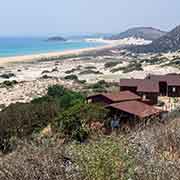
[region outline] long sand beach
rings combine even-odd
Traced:
[[[86,48],[74,50],[69,50],[58,52],[53,52],[37,54],[29,55],[16,56],[10,57],[1,57],[0,60],[0,65],[5,65],[9,63],[24,62],[38,61],[43,59],[46,58],[50,58],[61,57],[69,55],[79,55],[83,53],[93,52],[96,51],[110,49],[119,45],[121,45],[117,42],[115,43],[114,43],[98,47]]]
[[[131,39],[115,40],[103,41],[107,45],[102,45],[102,46],[86,48],[73,50],[68,50],[57,52],[52,52],[36,54],[29,55],[25,55],[9,57],[0,57],[0,66],[5,65],[9,63],[24,62],[38,61],[43,59],[52,58],[56,58],[71,55],[79,55],[83,53],[88,53],[93,52],[110,49],[113,48],[120,46],[124,46],[134,44],[141,45],[139,44],[149,43],[142,39],[138,39],[130,38]],[[93,41],[98,42],[102,42],[102,40],[100,39],[93,39]]]

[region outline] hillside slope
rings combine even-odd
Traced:
[[[114,35],[109,38],[109,39],[114,40],[122,39],[131,37],[140,38],[147,40],[153,40],[157,39],[162,36],[166,34],[166,32],[162,31],[161,30],[150,27],[136,27],[138,28],[133,28],[129,29],[126,31],[119,34]]]
[[[151,44],[147,45],[132,47],[131,46],[130,50],[137,53],[145,53],[152,52],[156,53],[163,52],[171,52],[176,51],[180,49],[180,26],[178,26],[171,31],[165,35],[153,41]]]

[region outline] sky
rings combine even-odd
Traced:
[[[54,35],[67,34],[90,33],[118,33],[128,29],[129,28],[141,26],[153,27],[168,31],[180,24],[180,0],[0,0],[0,36],[41,36]]]

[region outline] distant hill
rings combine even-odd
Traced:
[[[171,52],[176,51],[180,49],[180,25],[169,32],[165,35],[153,41],[151,44],[147,45],[132,47],[128,48],[132,51],[138,53],[144,53],[153,52],[157,53],[162,52]]]
[[[65,38],[57,36],[53,37],[51,37],[46,40],[48,41],[67,41]]]
[[[150,27],[136,27],[138,28],[133,28],[129,29],[126,31],[119,34],[114,35],[108,38],[108,39],[112,40],[116,40],[121,39],[132,37],[145,39],[146,40],[154,40],[161,37],[162,36],[166,34],[166,32],[162,31],[161,30]]]

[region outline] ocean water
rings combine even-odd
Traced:
[[[46,38],[0,38],[0,57],[6,57],[15,56],[26,55],[43,53],[54,52],[69,50],[82,49],[84,48],[95,47],[103,45],[103,43],[95,42],[87,42],[83,40],[69,40],[65,42],[46,41]]]

